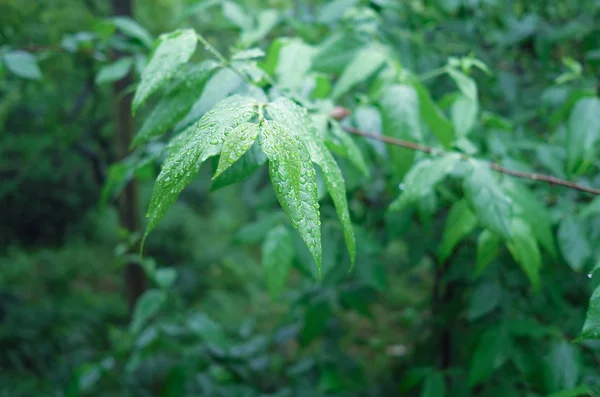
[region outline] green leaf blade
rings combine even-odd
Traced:
[[[31,54],[25,51],[19,51],[12,51],[5,54],[2,59],[7,69],[14,74],[19,77],[30,80],[42,80],[42,74],[37,62],[37,59]]]
[[[226,134],[239,125],[252,117],[255,113],[253,99],[235,95],[220,102],[199,121],[180,134],[177,144],[165,162],[155,183],[149,208],[147,213],[148,223],[145,236],[153,229],[164,216],[169,208],[173,205],[180,193],[193,179],[206,159],[219,153]]]
[[[294,250],[293,239],[287,228],[279,224],[268,232],[262,245],[262,265],[268,288],[272,298],[275,298],[285,286],[286,280],[290,271],[294,254]]]
[[[223,143],[223,147],[215,175],[213,179],[217,177],[230,167],[246,153],[252,146],[256,140],[260,132],[259,125],[255,123],[242,123],[231,131],[225,138]]]
[[[142,74],[140,83],[136,90],[133,101],[132,108],[134,113],[147,99],[151,95],[162,86],[165,82],[173,77],[180,66],[189,60],[196,48],[197,40],[196,32],[192,29],[185,29],[166,34],[160,36],[157,47],[156,47],[148,64],[145,68]]]
[[[501,189],[498,184],[495,177],[490,170],[485,162],[473,162],[473,170],[465,179],[463,184],[466,198],[472,208],[482,224],[493,232],[501,236],[507,240],[511,239],[511,228],[510,224],[513,212],[512,207],[512,202]]]
[[[273,121],[268,122],[264,121],[262,125],[259,141],[260,147],[269,160],[269,171],[271,179],[278,201],[286,214],[305,242],[315,261],[320,275],[322,263],[321,240],[321,226],[317,193],[316,172],[310,160],[308,152],[304,144],[297,135],[282,125]]]
[[[458,200],[452,207],[446,221],[438,254],[439,259],[443,262],[447,260],[456,246],[462,239],[470,234],[477,227],[477,218],[471,211],[466,201],[464,200]]]
[[[366,80],[385,64],[387,56],[382,50],[369,46],[357,52],[357,53],[353,59],[344,70],[340,78],[334,87],[331,95],[334,100],[338,98],[350,90],[354,86],[359,83]]]
[[[129,57],[118,59],[118,60],[112,63],[102,66],[95,78],[95,83],[98,85],[114,82],[120,80],[126,76],[129,72],[133,64],[133,58]]]

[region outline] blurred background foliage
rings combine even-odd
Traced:
[[[600,69],[600,0],[531,1],[525,0],[304,0],[133,0],[131,15],[114,18],[116,0],[0,0],[0,298],[0,396],[425,396],[575,396],[600,394],[600,347],[596,341],[573,342],[584,322],[588,301],[597,282],[590,272],[600,239],[600,204],[577,192],[539,184],[528,184],[536,198],[547,207],[560,250],[555,257],[544,253],[541,289],[535,292],[507,250],[500,250],[480,277],[474,277],[479,236],[471,230],[451,256],[439,262],[437,253],[444,228],[461,228],[460,224],[446,224],[453,190],[445,189],[439,203],[426,199],[408,211],[386,212],[402,179],[377,164],[381,148],[358,140],[373,174],[367,179],[341,158],[358,245],[357,267],[349,274],[342,234],[331,202],[323,202],[324,281],[317,283],[313,264],[299,237],[294,234],[294,268],[282,293],[271,298],[261,266],[261,245],[271,227],[286,222],[262,170],[242,183],[213,191],[207,165],[147,241],[143,268],[150,290],[139,300],[131,318],[125,296],[128,279],[122,274],[142,231],[124,227],[116,197],[133,176],[139,183],[139,201],[131,208],[141,220],[159,167],[155,160],[162,143],[157,141],[123,160],[115,143],[120,101],[132,88],[116,86],[130,71],[137,80],[157,35],[181,27],[193,27],[224,53],[256,45],[268,53],[263,68],[300,93],[309,84],[299,71],[305,63],[320,75],[335,82],[366,37],[392,47],[403,67],[420,76],[442,110],[450,112],[458,94],[451,79],[435,72],[455,56],[483,60],[490,72],[475,71],[481,115],[462,149],[517,170],[545,172],[600,187],[599,159],[576,171],[565,164],[565,127],[576,100],[597,95]],[[353,110],[352,121],[358,128],[381,133],[381,118],[368,97],[379,81],[366,80],[357,95],[345,95],[339,102]],[[236,75],[224,72],[214,77],[181,125],[189,124],[227,94],[247,89]],[[280,36],[303,42],[273,68],[268,56]],[[144,114],[135,117],[136,129],[143,125]]]

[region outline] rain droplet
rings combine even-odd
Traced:
[[[590,274],[587,274],[587,277],[591,279],[592,277],[592,273],[588,273]]]

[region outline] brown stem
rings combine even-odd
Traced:
[[[557,185],[596,195],[600,195],[600,189],[592,188],[588,187],[556,177],[542,174],[522,172],[505,168],[492,162],[488,162],[489,167],[493,170],[497,172],[515,177],[520,178],[544,182],[553,185]],[[344,130],[352,134],[384,142],[393,145],[398,146],[417,151],[419,151],[433,155],[444,155],[445,151],[427,146],[422,145],[412,142],[376,134],[362,131],[345,125]]]

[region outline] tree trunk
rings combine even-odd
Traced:
[[[135,126],[131,111],[133,93],[126,93],[126,89],[134,83],[131,72],[126,77],[114,83],[113,87],[114,93],[114,119],[117,155],[119,160],[124,159],[129,153],[129,147],[135,133]],[[138,199],[138,187],[136,181],[132,180],[125,188],[119,198],[119,217],[121,225],[132,233],[138,231],[140,225]],[[137,300],[143,293],[147,286],[147,281],[142,267],[137,263],[129,263],[125,265],[124,276],[125,289],[130,315]],[[114,15],[133,17],[133,0],[112,0]],[[117,53],[116,57],[122,56]],[[137,246],[133,248],[137,251]]]

